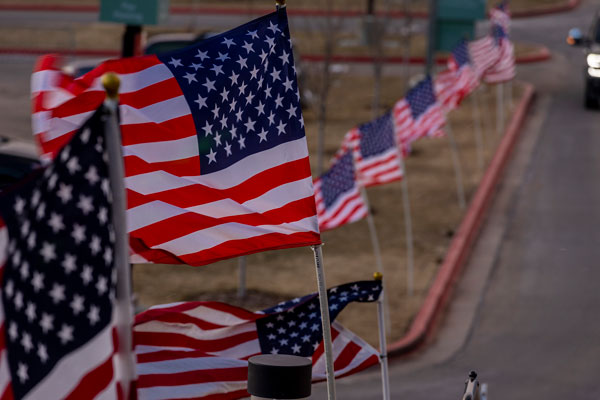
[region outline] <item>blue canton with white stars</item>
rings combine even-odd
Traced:
[[[107,326],[111,321],[115,278],[113,265],[114,245],[114,232],[112,227],[111,196],[103,134],[103,115],[100,109],[58,154],[55,160],[43,170],[37,171],[20,186],[0,196],[0,214],[7,226],[9,241],[1,294],[5,317],[5,342],[7,346],[8,361],[15,398],[22,398],[51,371],[62,358],[86,343]]]
[[[286,13],[283,9],[179,51],[164,54],[158,57],[170,70],[175,77],[191,110],[196,128],[200,157],[201,175],[221,170],[248,156],[305,136],[291,43]]]
[[[346,152],[343,156],[336,160],[329,170],[321,176],[321,190],[325,207],[328,208],[342,195],[352,189],[356,185],[355,178],[355,171],[352,153]]]
[[[452,55],[456,63],[458,68],[459,68],[466,64],[470,64],[470,60],[467,42],[465,40],[461,40],[458,44],[452,51]]]
[[[361,133],[360,148],[362,157],[366,158],[380,154],[392,148],[395,148],[394,127],[391,113],[386,113],[386,114],[370,122],[360,125],[359,129]]]
[[[262,354],[288,354],[308,357],[312,355],[323,339],[319,297],[317,293],[281,303],[277,306],[262,311],[269,317],[261,318],[256,322],[261,350]],[[359,281],[338,286],[327,290],[330,320],[334,321],[343,308],[351,302],[374,302],[378,300],[382,289],[381,281]]]
[[[499,46],[502,41],[503,40],[508,38],[508,36],[502,26],[498,24],[494,24],[492,28],[492,30],[493,36],[495,40],[495,44]]]
[[[412,116],[414,120],[417,120],[420,116],[426,112],[429,107],[435,104],[436,100],[431,77],[429,75],[408,91],[406,99],[410,106]]]

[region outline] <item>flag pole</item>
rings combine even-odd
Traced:
[[[497,94],[496,101],[497,105],[496,122],[496,132],[498,136],[502,135],[504,128],[504,96],[503,92],[504,84],[499,82],[496,86],[497,87],[496,94]]]
[[[126,196],[125,191],[123,158],[121,148],[121,138],[118,120],[118,105],[119,97],[118,92],[120,81],[116,74],[110,72],[103,75],[101,80],[106,92],[104,106],[109,115],[105,125],[105,137],[108,160],[109,178],[112,191],[112,221],[115,232],[115,266],[117,274],[116,289],[116,323],[119,339],[117,360],[122,388],[126,398],[130,397],[131,382],[136,380],[135,358],[132,351],[132,335],[133,317],[131,269],[129,262],[129,251],[128,234],[126,226]]]
[[[407,170],[405,166],[403,152],[399,145],[397,148],[399,155],[400,166],[402,170],[403,176],[401,184],[402,188],[403,207],[405,219],[405,230],[407,253],[407,292],[409,296],[413,296],[414,284],[414,247],[412,223],[410,201],[408,191]]]
[[[328,300],[322,258],[322,244],[319,245],[310,246],[313,251],[316,270],[318,290],[319,295],[321,316],[323,332],[323,336],[324,350],[326,361],[327,389],[328,391],[328,400],[336,400],[335,385],[335,381],[331,330],[329,313]]]
[[[479,173],[482,173],[483,171],[485,159],[484,152],[485,149],[484,138],[482,130],[482,125],[481,116],[480,112],[479,105],[474,92],[472,96],[470,96],[472,100],[472,104],[471,108],[475,134],[475,138],[477,149],[477,164]]]
[[[237,296],[240,300],[241,299],[245,298],[246,294],[246,272],[247,260],[245,256],[238,257],[238,280],[239,278]]]
[[[454,167],[456,183],[458,202],[460,209],[464,210],[466,207],[466,202],[464,189],[464,185],[462,175],[462,170],[459,157],[458,150],[458,146],[454,137],[450,122],[447,118],[445,127],[450,146],[451,151],[451,155]]]
[[[383,400],[390,400],[389,372],[388,367],[388,360],[386,336],[386,326],[384,314],[385,300],[385,291],[383,288],[383,274],[377,271],[374,275],[374,279],[381,282],[382,286],[382,291],[377,302],[379,331],[380,353],[380,358],[382,381]]]

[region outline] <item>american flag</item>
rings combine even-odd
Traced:
[[[503,2],[499,3],[496,7],[492,8],[489,13],[489,17],[491,25],[500,25],[508,35],[510,33],[511,19],[509,11],[508,6],[504,0]]]
[[[262,354],[289,354],[313,358],[313,381],[325,380],[325,361],[318,294],[317,293],[288,301],[260,312],[252,312],[223,303],[213,302],[189,302],[153,307],[137,316],[134,331],[135,348],[138,359],[138,395],[139,399],[180,399],[184,398],[213,399],[235,399],[246,397],[247,361],[251,356]],[[332,330],[335,376],[339,377],[353,374],[379,362],[378,352],[364,341],[340,325],[333,322]],[[358,281],[328,289],[329,310],[332,322],[346,305],[353,301],[372,302],[377,300],[382,290],[380,281]]]
[[[114,306],[116,273],[113,262],[115,236],[112,225],[111,198],[103,135],[103,115],[100,109],[57,155],[55,160],[43,169],[35,172],[18,186],[0,195],[0,213],[5,225],[0,230],[0,273],[2,277],[0,315],[0,399],[117,398],[118,388],[114,359],[116,335]]]
[[[374,120],[354,128],[346,134],[342,148],[347,148],[352,150],[354,156],[357,179],[359,186],[368,187],[391,182],[402,179],[403,175],[399,151],[394,134],[394,123],[390,112]]]
[[[500,83],[511,80],[515,77],[515,62],[514,47],[512,43],[509,39],[504,29],[501,25],[493,25],[493,32],[496,45],[499,50],[499,58],[495,64],[485,72],[484,81],[488,83]]]
[[[107,61],[63,89],[53,69],[38,70],[32,77],[32,88],[35,98],[42,93],[46,103],[33,117],[43,150],[48,154],[57,149],[105,97],[99,78],[104,72],[115,71],[121,77],[120,110],[128,203],[127,222],[134,262],[180,263],[202,265],[226,258],[272,249],[311,245],[320,243],[313,188],[286,13],[281,10],[182,50],[159,56],[149,56]]]
[[[318,178],[314,183],[316,204],[319,226],[320,230],[327,230],[331,229],[360,220],[367,215],[368,211],[362,197],[357,183],[352,151],[349,149],[344,151],[334,160],[330,169]]]
[[[495,43],[494,39],[489,35],[487,35],[482,38],[472,41],[468,43],[470,58],[471,58],[473,67],[478,80],[481,81],[486,71],[494,65],[498,60],[500,55],[499,48]]]
[[[477,87],[478,81],[470,62],[469,53],[466,41],[463,40],[454,48],[450,57],[448,64],[448,68],[437,75],[435,79],[435,87],[436,95],[443,108],[447,111],[457,108],[464,98]]]
[[[432,79],[428,76],[411,88],[406,95],[404,99],[398,101],[393,108],[393,115],[397,142],[404,147],[409,146],[412,142],[425,136],[436,137],[444,135],[442,129],[445,122],[445,116],[441,106],[437,100],[434,91]]]

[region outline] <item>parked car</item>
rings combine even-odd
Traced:
[[[584,49],[584,54],[586,61],[584,76],[585,81],[584,104],[586,108],[597,108],[600,103],[600,12],[596,12],[587,34],[583,34],[582,30],[578,28],[572,28],[569,32],[567,39],[567,43],[573,46],[582,46]]]
[[[37,150],[34,144],[27,142],[21,141],[0,136],[0,192],[4,188],[13,184],[20,180],[34,169],[40,166]]]

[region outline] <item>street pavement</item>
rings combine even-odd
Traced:
[[[545,44],[553,53],[553,59],[544,63],[518,66],[518,79],[534,83],[538,94],[504,179],[500,183],[497,197],[447,313],[433,342],[423,352],[391,362],[391,391],[393,399],[430,400],[461,399],[464,379],[470,370],[476,370],[489,388],[489,399],[515,400],[600,399],[600,289],[600,185],[600,112],[583,109],[583,81],[584,57],[581,49],[569,48],[564,41],[569,27],[578,26],[586,32],[596,7],[593,2],[584,0],[582,5],[571,13],[517,20],[513,26],[513,37],[518,41]],[[0,116],[3,122],[0,134],[30,139],[28,80],[35,58],[19,56],[0,56]],[[341,400],[359,400],[381,399],[378,369],[374,368],[364,373],[337,381],[337,398]],[[314,386],[313,399],[326,399],[326,388],[323,384]]]

